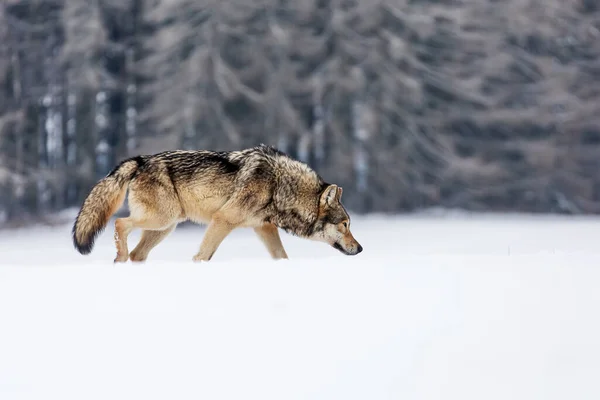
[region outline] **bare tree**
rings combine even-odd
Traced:
[[[364,0],[200,0],[94,0],[86,2],[74,0],[4,0],[0,9],[0,220],[15,220],[28,214],[37,217],[78,204],[96,181],[125,156],[177,148],[235,149],[262,143],[275,145],[315,167],[327,179],[348,188],[344,196],[348,205],[358,211],[396,212],[433,206],[580,213],[600,212],[600,132],[598,125],[600,86],[600,9],[590,1],[532,0],[437,2],[426,0],[387,0],[375,3]]]

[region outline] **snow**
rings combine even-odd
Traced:
[[[457,215],[374,216],[353,219],[351,230],[366,250],[356,257],[347,257],[328,246],[281,234],[291,260],[273,261],[250,230],[238,230],[225,240],[210,263],[191,263],[205,230],[199,226],[181,226],[155,249],[146,264],[113,265],[112,226],[103,233],[92,255],[82,257],[71,247],[69,226],[0,232],[0,399],[87,399],[335,399],[536,400],[600,398],[600,268],[600,219],[564,217],[505,215]],[[140,235],[135,231],[130,240],[132,249]]]

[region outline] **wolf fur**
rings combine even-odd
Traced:
[[[297,236],[327,243],[348,256],[362,252],[362,247],[355,239],[350,230],[350,217],[341,202],[342,188],[326,182],[307,165],[270,146],[261,145],[238,151],[221,152],[209,151],[167,151],[151,155],[142,155],[125,160],[94,186],[84,202],[75,221],[72,233],[74,246],[82,254],[88,254],[92,251],[95,239],[103,231],[111,217],[123,204],[128,190],[129,217],[115,220],[115,244],[118,252],[114,262],[145,261],[152,248],[162,241],[181,222],[186,220],[209,225],[194,261],[209,261],[223,240],[235,228],[252,227],[274,259],[288,258],[279,235],[278,228]],[[135,227],[143,230],[139,244],[129,253],[126,238]]]

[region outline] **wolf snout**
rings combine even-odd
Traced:
[[[358,245],[358,242],[356,246],[350,246],[346,247],[337,242],[335,242],[332,246],[344,254],[350,256],[356,255],[363,251],[363,247],[359,244]]]

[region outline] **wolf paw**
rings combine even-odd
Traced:
[[[117,255],[115,259],[114,258],[114,263],[123,263],[128,261],[128,255],[122,256],[118,254]]]
[[[207,259],[203,257],[198,254],[196,255],[191,259],[195,262],[204,262],[208,261]]]
[[[147,259],[143,255],[135,253],[136,252],[131,252],[129,256],[129,259],[133,262],[143,262]]]

